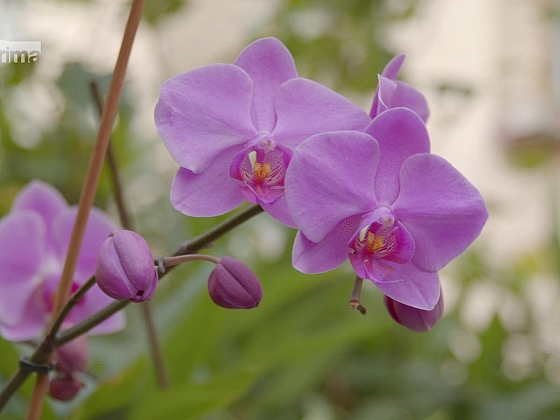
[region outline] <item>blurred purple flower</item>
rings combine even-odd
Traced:
[[[54,359],[56,363],[56,370],[59,374],[68,376],[72,375],[76,372],[85,373],[89,357],[88,344],[86,335],[82,335],[55,350],[54,355]],[[66,324],[64,324],[62,330],[71,326]]]
[[[68,401],[75,397],[84,385],[83,381],[77,376],[73,375],[68,376],[66,375],[58,375],[50,380],[49,385],[49,392],[52,397],[57,400],[62,401]]]
[[[405,305],[386,296],[384,296],[384,302],[389,313],[395,321],[409,329],[416,332],[425,332],[433,328],[442,316],[444,307],[443,300],[443,295],[440,290],[440,296],[438,301],[432,310],[423,310]]]
[[[411,86],[403,82],[396,80],[406,56],[401,53],[388,63],[382,74],[378,76],[378,85],[369,115],[372,119],[388,109],[402,107],[410,109],[416,113],[426,122],[429,116],[429,109],[425,97],[417,90]]]
[[[103,292],[117,300],[129,300],[133,302],[142,302],[150,299],[154,293],[158,282],[158,275],[154,265],[154,260],[148,244],[143,237],[133,231],[125,230],[120,230],[105,240],[100,249],[96,272],[96,281]]]
[[[301,144],[294,153],[286,179],[287,200],[294,219],[299,228],[293,251],[294,268],[306,273],[321,273],[336,268],[349,258],[358,276],[369,279],[385,294],[394,300],[417,309],[432,310],[440,298],[440,286],[437,272],[466,249],[479,234],[488,216],[484,201],[478,191],[450,164],[442,158],[429,153],[429,138],[424,124],[417,114],[406,108],[395,108],[384,112],[371,121],[365,132],[344,132],[317,134]]]
[[[24,188],[15,199],[10,213],[0,221],[0,303],[0,334],[8,341],[23,341],[33,339],[43,332],[51,313],[77,211],[76,206],[69,206],[61,194],[51,186],[39,181],[33,181]],[[116,227],[102,211],[93,208],[90,214],[72,285],[73,292],[94,274],[97,257],[101,244],[109,234]],[[72,310],[66,320],[70,323],[77,323],[111,303],[112,299],[106,295],[95,285]],[[123,313],[118,313],[90,330],[92,334],[103,334],[123,329],[125,322]]]
[[[313,134],[341,130],[363,130],[369,122],[367,114],[340,95],[313,81],[298,77],[292,56],[283,44],[275,38],[266,38],[255,41],[245,48],[233,64],[216,64],[197,69],[169,79],[161,86],[160,97],[155,109],[155,120],[159,133],[170,153],[180,166],[171,187],[171,202],[176,209],[190,216],[214,216],[226,213],[240,204],[244,198],[253,203],[259,203],[273,217],[283,223],[293,227],[294,223],[289,214],[284,194],[284,178],[294,148]]]

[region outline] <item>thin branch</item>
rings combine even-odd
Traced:
[[[156,372],[157,382],[160,388],[165,389],[170,386],[169,376],[166,369],[161,348],[161,344],[157,334],[150,306],[150,301],[142,302],[140,307],[149,341],[153,365]],[[116,202],[120,220],[124,229],[130,230],[134,230],[126,205],[118,166],[112,145],[113,141],[111,137],[107,151],[107,160],[113,186],[113,194]],[[94,80],[90,85],[98,110],[99,114],[102,115],[103,109],[103,101],[97,84]]]
[[[46,337],[50,337],[57,333],[53,328],[56,317],[69,297],[71,289],[73,276],[76,268],[78,257],[81,247],[89,213],[93,203],[112,128],[115,118],[133,42],[142,16],[142,12],[145,0],[133,0],[128,20],[125,29],[121,46],[111,81],[106,106],[102,115],[99,129],[79,204],[75,223],[71,238],[52,313],[49,331]],[[28,411],[27,420],[39,420],[48,384],[48,375],[38,375]]]
[[[256,215],[264,211],[260,205],[256,204],[250,206],[206,232],[193,239],[188,241],[181,245],[177,251],[172,255],[176,256],[195,253],[212,243],[215,240],[222,236],[233,228],[237,226]]]

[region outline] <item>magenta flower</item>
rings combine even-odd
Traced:
[[[22,341],[32,339],[43,333],[51,313],[77,210],[76,206],[69,206],[60,193],[49,185],[39,181],[33,181],[22,190],[16,198],[12,206],[11,212],[0,221],[0,307],[0,333],[7,341]],[[116,227],[102,211],[93,208],[90,214],[79,258],[72,288],[73,292],[94,274],[98,252],[103,241]],[[74,325],[113,301],[95,285],[71,311],[66,321]],[[92,334],[105,334],[124,328],[124,316],[120,313],[108,319],[91,330]]]
[[[453,166],[440,157],[429,153],[429,138],[423,121],[413,112],[405,108],[395,108],[384,112],[375,118],[363,133],[350,131],[315,135],[300,145],[294,153],[286,178],[286,196],[293,217],[300,230],[296,238],[293,251],[293,263],[295,268],[305,273],[319,273],[334,269],[349,259],[358,276],[369,279],[385,294],[394,300],[418,309],[432,310],[440,298],[440,286],[437,272],[466,249],[479,234],[487,218],[487,211],[482,196]]]
[[[171,202],[176,209],[189,216],[213,216],[223,214],[235,208],[245,199],[253,203],[259,203],[272,216],[284,224],[294,226],[284,195],[284,179],[294,148],[313,134],[341,130],[363,130],[369,122],[367,115],[348,100],[325,87],[312,81],[298,77],[292,56],[283,44],[275,38],[265,38],[256,41],[244,49],[233,64],[216,64],[197,69],[169,79],[161,87],[160,98],[155,109],[155,120],[159,133],[171,155],[181,165],[171,187]]]
[[[411,86],[403,82],[396,80],[406,56],[401,53],[388,63],[381,75],[378,76],[379,81],[371,109],[369,114],[372,119],[386,110],[399,107],[404,107],[410,109],[415,112],[426,122],[429,116],[429,109],[425,97],[417,90]]]

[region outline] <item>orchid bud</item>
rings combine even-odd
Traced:
[[[409,329],[416,332],[425,332],[434,327],[441,317],[443,313],[443,295],[440,290],[440,297],[434,308],[431,310],[422,310],[409,306],[405,305],[390,298],[388,296],[384,296],[384,301],[388,311],[395,321]]]
[[[153,261],[153,257],[148,245],[142,237],[133,231],[122,230],[116,232],[103,243],[99,253],[95,277],[98,285],[105,294],[117,300],[129,300],[133,302],[141,302],[151,298],[158,283],[158,276]]]
[[[69,376],[65,375],[57,376],[51,379],[49,385],[49,391],[51,396],[55,399],[62,401],[68,401],[74,397],[80,390],[83,386],[82,380],[72,375]]]
[[[85,372],[88,360],[89,360],[87,339],[85,335],[82,335],[55,350],[54,355],[54,359],[56,362],[56,371],[71,377],[74,372]]]
[[[255,274],[245,265],[239,261],[231,257],[225,256],[216,266],[209,276],[208,287],[210,296],[214,302],[219,306],[230,309],[250,309],[258,306],[262,298],[263,293],[261,285]]]

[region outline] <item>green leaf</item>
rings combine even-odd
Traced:
[[[155,392],[135,406],[131,416],[130,420],[175,419],[188,420],[197,418],[216,409],[226,406],[234,402],[244,395],[254,382],[257,376],[256,371],[250,369],[233,371],[214,377],[211,381],[200,384],[188,384],[162,391]]]

